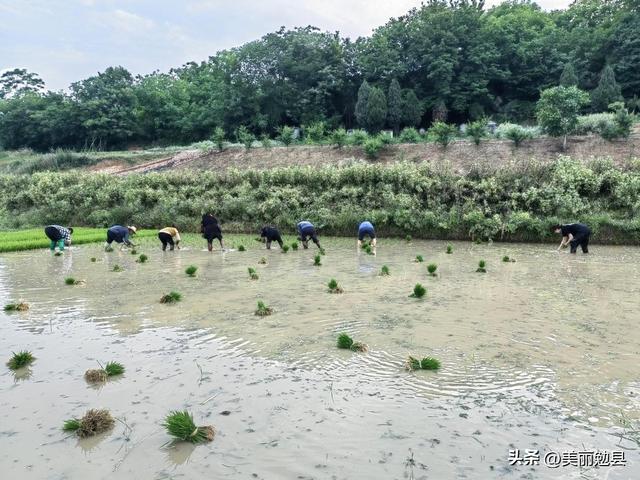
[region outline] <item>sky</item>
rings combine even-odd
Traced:
[[[203,61],[220,50],[240,45],[280,28],[313,25],[327,31],[337,31],[352,38],[369,35],[374,28],[421,5],[419,0],[242,0],[0,0],[0,72],[17,67],[38,73],[51,90],[66,89],[72,82],[86,78],[110,66],[122,65],[134,74],[146,74],[156,70],[165,71],[191,61]],[[571,0],[537,0],[538,5],[546,9],[566,8]],[[500,0],[487,0],[486,5],[498,4]]]

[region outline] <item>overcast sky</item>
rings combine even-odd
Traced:
[[[10,68],[20,67],[39,73],[51,90],[66,89],[71,82],[91,76],[109,66],[122,65],[135,74],[149,73],[155,70],[166,71],[190,61],[202,61],[220,50],[242,44],[284,26],[289,27],[313,25],[325,30],[336,31],[353,38],[370,34],[372,29],[420,4],[419,0],[231,0],[0,0],[0,72]],[[571,0],[538,0],[538,4],[547,9],[565,8]],[[487,0],[487,5],[498,4],[499,0]]]

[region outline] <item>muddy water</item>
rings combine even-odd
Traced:
[[[639,249],[594,246],[590,257],[557,254],[551,246],[454,244],[454,255],[446,255],[444,242],[382,242],[375,256],[357,253],[351,240],[328,240],[322,267],[313,267],[314,250],[282,253],[251,246],[248,251],[207,254],[198,242],[181,251],[161,253],[153,242],[143,248],[150,262],[139,265],[128,252],[102,253],[97,246],[81,246],[56,259],[43,250],[0,256],[0,295],[5,302],[21,299],[32,305],[29,313],[1,314],[1,352],[32,349],[37,363],[15,376],[5,368],[0,379],[0,470],[3,478],[196,478],[327,479],[475,478],[638,478],[638,432],[640,417]],[[590,449],[625,450],[628,466],[592,469],[509,466],[509,448],[565,451]],[[202,424],[212,424],[219,430],[214,442],[205,446],[170,445],[160,423],[168,410],[188,408]],[[94,407],[108,407],[119,420],[111,433],[89,440],[68,439],[59,429],[63,421]],[[116,358],[128,367],[125,376],[98,389],[87,385],[81,377],[86,369]],[[408,355],[439,357],[443,366],[439,372],[405,372],[401,366]],[[370,353],[358,354],[335,349],[335,338],[342,330],[369,345]],[[183,293],[182,303],[162,306],[157,300],[172,289]],[[260,318],[253,314],[258,298],[275,308],[274,316]],[[408,297],[416,281],[429,289],[422,301]],[[340,296],[327,293],[326,283],[335,277],[346,292]],[[83,286],[64,286],[65,275],[87,281]],[[475,273],[478,259],[487,259],[488,274]],[[190,264],[200,267],[196,278],[188,278],[183,271]],[[427,276],[426,263],[438,263],[438,277]],[[256,267],[260,280],[248,280],[247,266]],[[390,277],[378,276],[382,264],[390,266]],[[517,263],[501,263],[503,254],[517,259]],[[124,273],[111,272],[115,263],[124,267]],[[418,253],[424,256],[425,264],[412,261]],[[264,255],[269,264],[257,264]]]

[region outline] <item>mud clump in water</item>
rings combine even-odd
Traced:
[[[87,382],[92,383],[101,383],[107,380],[108,376],[105,370],[101,369],[90,369],[85,372],[84,377]]]
[[[107,431],[113,428],[115,424],[115,422],[109,411],[105,409],[101,410],[95,409],[91,409],[80,419],[74,419],[68,420],[64,423],[63,430],[69,432],[74,432],[81,438],[93,436]]]
[[[8,312],[15,311],[27,311],[29,310],[29,306],[27,303],[23,302],[18,302],[20,303],[14,303],[5,305],[4,310],[4,311]]]

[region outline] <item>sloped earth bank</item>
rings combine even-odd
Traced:
[[[640,248],[594,246],[590,257],[558,254],[548,246],[499,244],[487,247],[454,242],[454,255],[445,255],[445,242],[382,242],[376,256],[357,255],[352,241],[330,239],[320,268],[312,266],[314,251],[266,252],[252,245],[247,252],[207,253],[194,244],[181,251],[163,253],[149,240],[139,249],[151,257],[141,265],[127,252],[103,253],[98,246],[81,246],[54,258],[46,250],[0,255],[0,295],[6,302],[19,298],[31,304],[30,312],[0,315],[2,353],[30,348],[37,359],[33,367],[15,376],[5,368],[0,385],[0,470],[3,478],[40,479],[187,478],[330,479],[446,479],[450,478],[637,479],[640,393],[637,322]],[[588,450],[625,450],[627,467],[598,468],[510,466],[508,456],[511,448],[562,452]],[[202,446],[170,445],[160,423],[170,409],[192,410],[198,424],[212,424],[219,430],[214,442]],[[89,439],[69,438],[59,429],[65,419],[83,414],[88,408],[109,408],[118,419],[114,431]],[[120,360],[128,369],[123,377],[96,388],[85,384],[83,372],[109,360]],[[440,372],[405,372],[402,366],[407,354],[436,356],[443,362]],[[342,330],[371,347],[367,354],[336,350],[335,339]],[[412,262],[417,253],[439,265],[438,278],[427,277],[425,264]],[[159,297],[172,289],[183,293],[183,301],[173,306],[160,305]],[[255,317],[256,299],[263,299],[276,311],[271,317]],[[416,281],[429,289],[425,300],[407,298]],[[345,290],[343,295],[328,295],[326,285],[333,276]],[[85,285],[66,287],[64,276],[86,280]],[[488,274],[475,273],[479,258],[487,259]],[[249,281],[246,266],[256,266],[260,280]],[[183,274],[189,264],[200,267],[194,279]],[[377,276],[384,263],[392,270],[389,277]],[[516,258],[516,263],[501,263],[504,254]],[[111,272],[115,263],[124,267],[124,273]],[[263,255],[269,265],[257,265]]]

